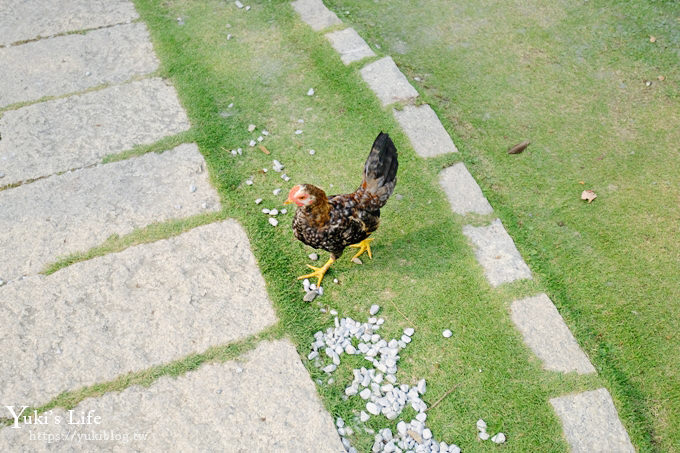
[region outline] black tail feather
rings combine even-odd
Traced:
[[[378,209],[384,205],[389,197],[392,193],[396,184],[396,177],[398,166],[398,157],[396,148],[388,134],[380,132],[374,142],[364,167],[364,176],[360,190],[367,192],[377,199],[372,204],[376,204]]]

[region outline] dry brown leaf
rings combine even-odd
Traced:
[[[508,154],[519,154],[523,152],[530,144],[530,142],[528,141],[524,141],[508,149]]]
[[[656,37],[652,36],[650,36],[649,40],[651,43],[655,43],[656,41]]]
[[[590,190],[584,190],[581,195],[581,200],[587,200],[590,204],[597,196],[594,191]]]
[[[263,152],[268,155],[270,154],[270,152],[267,148],[262,145],[259,145],[259,149]]]
[[[660,75],[656,78],[660,81],[664,81],[665,80],[665,76],[661,75]]]
[[[583,181],[579,181],[579,184],[583,185],[586,183]]]

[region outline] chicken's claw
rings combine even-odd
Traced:
[[[361,256],[365,252],[367,252],[370,259],[372,259],[372,252],[370,246],[370,242],[374,240],[374,238],[367,238],[357,244],[353,244],[348,247],[355,248],[359,248],[359,250],[352,258],[352,260]]]
[[[321,267],[315,267],[308,264],[307,266],[315,272],[298,277],[298,281],[299,280],[307,278],[312,278],[316,277],[318,279],[317,283],[317,287],[320,287],[324,276],[327,271],[330,267],[336,260],[332,257]]]

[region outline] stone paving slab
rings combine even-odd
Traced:
[[[63,391],[110,380],[125,373],[144,369],[252,335],[275,323],[277,319],[267,295],[264,281],[258,269],[245,232],[235,220],[228,220],[196,228],[166,240],[135,246],[122,251],[71,265],[49,276],[37,275],[14,281],[0,287],[0,349],[4,351],[0,375],[0,402],[11,405],[42,405]],[[28,332],[40,333],[36,338]]]
[[[51,36],[55,34],[117,24],[134,20],[139,18],[131,1],[123,0],[3,0],[0,10],[0,45],[5,45],[25,40]]]
[[[335,13],[331,11],[323,4],[322,0],[297,0],[291,3],[291,4],[295,11],[300,15],[301,19],[309,25],[315,31],[319,31],[334,25],[342,24],[342,22]]]
[[[580,374],[595,373],[595,369],[576,341],[553,303],[546,294],[540,294],[536,296],[514,301],[511,305],[511,318],[523,336],[525,342],[539,358],[543,361],[545,369],[553,371],[570,372],[575,371]]]
[[[458,152],[457,148],[439,120],[436,114],[428,104],[418,106],[407,106],[401,111],[394,109],[393,113],[402,128],[409,138],[412,145],[417,154],[422,157],[433,157],[444,154]]]
[[[628,435],[619,418],[611,397],[606,389],[602,388],[597,390],[554,398],[549,400],[563,424],[564,432],[573,453],[632,453],[636,451],[632,444]]]
[[[158,66],[158,61],[154,54],[147,29],[143,23],[134,23],[90,31],[84,35],[76,34],[61,36],[0,49],[0,107],[19,102],[36,100],[46,96],[56,96],[79,91],[105,83],[117,83],[129,80],[133,75],[152,73]]]
[[[136,145],[149,144],[169,135],[190,129],[190,124],[173,88],[160,79],[153,78],[116,86],[84,94],[32,105],[5,113],[0,122],[2,137],[0,141],[0,170],[6,175],[0,181],[0,186],[24,181],[97,163],[108,154],[121,152],[132,148]]]
[[[485,275],[492,286],[496,287],[501,284],[521,279],[532,279],[531,273],[515,246],[514,242],[505,229],[499,219],[495,219],[489,226],[481,227],[476,227],[469,225],[463,226],[463,233],[467,236],[474,246],[476,258],[484,270]]]
[[[254,452],[344,452],[330,415],[322,408],[315,389],[292,344],[287,340],[260,343],[257,348],[235,361],[206,364],[178,378],[162,377],[148,388],[134,386],[123,391],[85,400],[74,408],[74,414],[93,412],[93,416],[101,416],[99,425],[69,427],[66,423],[70,414],[62,409],[54,409],[45,425],[24,425],[17,429],[5,428],[0,430],[0,451],[147,451],[151,452],[172,451],[192,452],[207,451]],[[108,433],[110,438],[98,440],[76,439],[47,443],[46,436],[67,433],[69,429],[87,433]],[[52,421],[58,416],[63,418],[62,426]],[[121,436],[120,440],[111,440],[111,432]],[[43,432],[43,440],[38,437],[38,432]]]
[[[361,75],[364,80],[374,92],[384,106],[401,101],[407,101],[418,96],[418,93],[408,81],[396,65],[391,57],[388,56],[367,65],[360,70]]]
[[[439,175],[439,182],[445,193],[454,212],[461,215],[472,213],[483,215],[492,213],[493,209],[486,198],[482,193],[481,189],[463,163],[458,163],[441,171]]]
[[[339,53],[344,64],[348,65],[353,62],[361,60],[365,58],[377,55],[372,51],[368,45],[353,28],[346,28],[346,29],[329,33],[325,35],[335,50]]]
[[[218,195],[209,182],[203,159],[195,144],[185,144],[161,154],[149,153],[137,158],[75,171],[51,177],[0,192],[0,267],[0,279],[7,281],[23,275],[39,273],[49,263],[66,254],[87,250],[101,243],[114,233],[122,235],[149,224],[220,209]]]

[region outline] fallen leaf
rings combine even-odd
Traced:
[[[530,144],[530,142],[528,141],[524,141],[508,149],[508,154],[519,154],[523,152]]]
[[[581,195],[581,200],[587,200],[590,204],[597,196],[594,191],[590,190],[584,190]]]
[[[656,41],[656,37],[652,36],[650,36],[649,40],[651,43],[655,43]]]
[[[665,80],[665,76],[661,75],[660,75],[656,78],[660,81],[664,81]]]
[[[586,183],[583,181],[579,181],[579,184],[583,185]]]
[[[270,152],[267,148],[262,145],[259,145],[259,149],[263,152],[268,155],[270,154]]]

